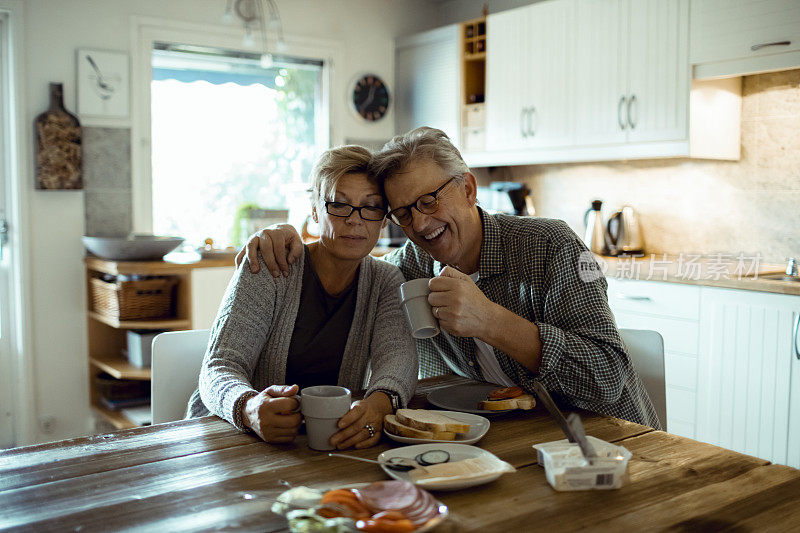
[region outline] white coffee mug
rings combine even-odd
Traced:
[[[429,338],[438,335],[440,331],[438,321],[434,316],[432,312],[432,308],[427,299],[430,292],[428,284],[431,278],[419,278],[401,284],[399,288],[399,294],[402,306],[411,327],[413,337],[419,339]]]
[[[300,391],[300,395],[295,397],[300,402],[300,410],[305,421],[308,446],[315,450],[331,450],[335,448],[329,442],[332,435],[339,431],[338,424],[339,419],[350,410],[351,402],[351,391],[344,387],[328,385],[320,385],[304,388]]]

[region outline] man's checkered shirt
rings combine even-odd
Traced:
[[[625,350],[607,302],[607,282],[601,274],[590,281],[583,281],[579,275],[579,262],[591,256],[582,241],[562,220],[487,214],[481,210],[483,235],[477,285],[489,299],[537,325],[542,345],[540,370],[536,375],[500,350],[493,350],[501,367],[514,382],[531,392],[534,380],[539,380],[560,404],[589,410],[657,428],[661,427],[652,404]],[[455,337],[443,332],[435,338],[417,340],[421,378],[452,373],[482,381],[473,338]],[[436,276],[444,266],[410,241],[405,246],[384,258],[400,268],[407,280]]]

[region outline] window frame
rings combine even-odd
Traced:
[[[192,45],[242,51],[251,53],[256,50],[242,46],[242,29],[237,26],[233,27],[165,21],[148,17],[132,17],[132,100],[131,104],[132,230],[138,233],[150,233],[153,229],[151,135],[151,91],[152,71],[151,60],[153,47],[156,42]],[[336,41],[285,35],[286,50],[280,54],[323,61],[321,77],[322,85],[321,105],[323,113],[316,132],[322,146],[328,147],[342,143],[343,132],[335,124],[341,124],[340,111],[333,103],[343,100],[343,92],[340,81],[335,79],[335,66],[342,64],[343,44]]]

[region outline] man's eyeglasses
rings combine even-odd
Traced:
[[[326,201],[325,206],[327,213],[333,216],[345,218],[349,218],[354,211],[358,211],[360,218],[366,221],[380,221],[384,219],[386,215],[386,209],[376,206],[364,206],[358,207],[342,202]]]
[[[412,207],[424,214],[433,214],[438,209],[439,203],[438,195],[452,182],[457,178],[455,176],[447,180],[444,184],[434,191],[420,196],[414,203],[391,210],[388,214],[390,220],[396,224],[403,227],[409,226],[413,220]]]

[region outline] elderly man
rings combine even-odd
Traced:
[[[429,301],[445,335],[417,341],[421,377],[450,373],[507,386],[517,384],[530,391],[537,379],[563,403],[659,428],[659,420],[622,343],[606,298],[607,284],[602,275],[586,276],[579,269],[582,263],[594,260],[578,236],[561,220],[488,214],[476,205],[477,181],[448,137],[440,130],[422,127],[390,140],[373,158],[371,171],[379,178],[390,206],[389,219],[402,227],[411,242],[384,258],[400,268],[406,279],[431,278]],[[277,276],[299,257],[303,245],[291,225],[265,230],[251,238],[246,250],[251,268],[258,269],[256,257],[259,248],[271,273]],[[237,257],[237,263],[244,257],[244,249]]]

